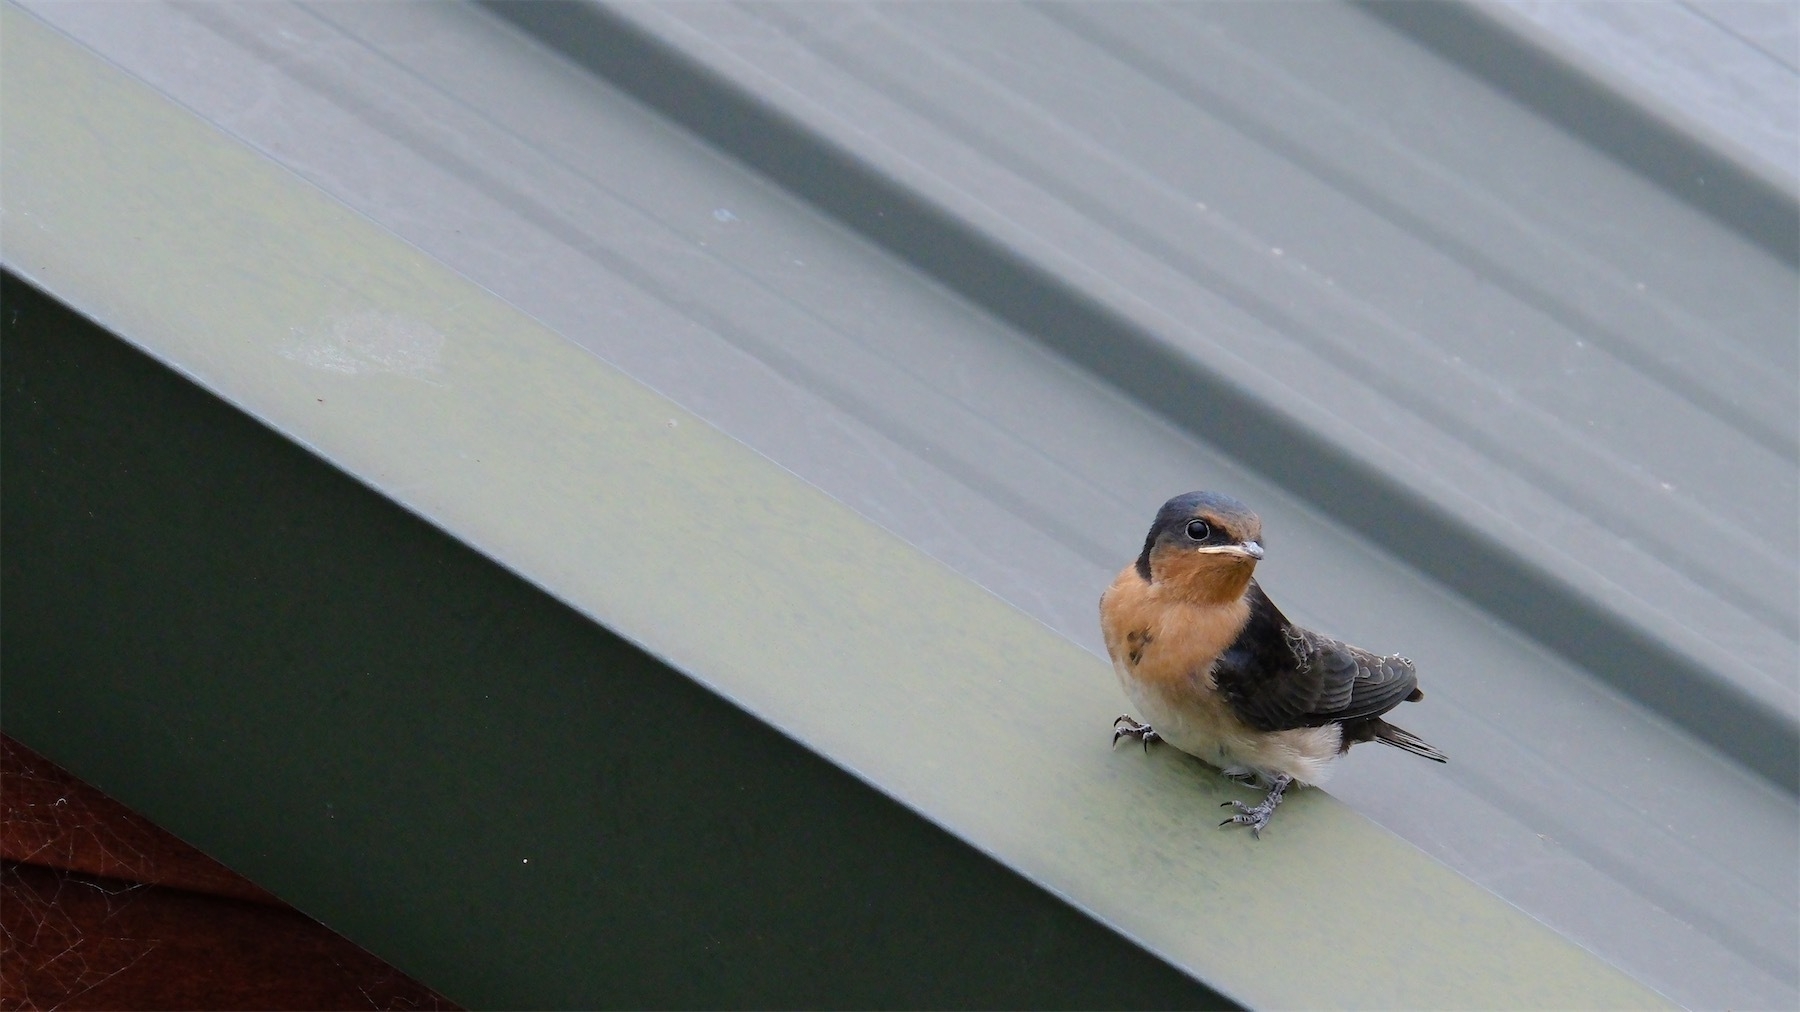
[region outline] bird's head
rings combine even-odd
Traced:
[[[1218,493],[1192,492],[1169,499],[1159,510],[1136,564],[1137,572],[1148,582],[1164,585],[1200,602],[1222,602],[1235,600],[1243,594],[1258,561],[1263,557],[1261,520],[1239,500]]]

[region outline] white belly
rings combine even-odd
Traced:
[[[1282,773],[1303,784],[1319,784],[1329,776],[1331,763],[1339,753],[1342,729],[1335,725],[1258,734],[1231,719],[1222,717],[1220,705],[1208,706],[1193,702],[1206,690],[1194,684],[1174,693],[1157,689],[1129,675],[1120,663],[1114,662],[1115,672],[1121,687],[1143,721],[1147,722],[1169,744],[1234,776],[1255,775],[1267,783]]]

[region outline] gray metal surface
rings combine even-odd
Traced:
[[[1792,190],[1800,185],[1800,4],[1778,0],[1658,0],[1631,4],[1537,0],[1510,0],[1487,8],[1497,16],[1513,15],[1540,29],[1582,57],[1663,104],[1695,129],[1706,130]]]
[[[1093,601],[1165,495],[1195,487],[1227,488],[1260,508],[1271,536],[1263,583],[1297,620],[1418,660],[1432,697],[1408,726],[1453,754],[1446,769],[1359,749],[1330,789],[1370,817],[1664,993],[1688,1005],[1786,1006],[1796,1002],[1796,812],[1789,779],[1796,701],[1796,283],[1792,264],[1528,111],[1364,12],[1344,7],[651,6],[616,11],[600,28],[640,32],[636,49],[695,69],[650,99],[705,120],[724,85],[849,162],[778,162],[781,151],[711,146],[596,76],[608,54],[576,63],[485,12],[429,5],[55,5],[27,8],[340,199],[1096,653]],[[888,215],[926,224],[922,245],[881,230]],[[832,201],[871,192],[909,198],[847,210]],[[1023,329],[1032,304],[1068,312]],[[1610,655],[1647,658],[1657,669],[1623,670]],[[842,180],[873,177],[889,188],[844,190]]]

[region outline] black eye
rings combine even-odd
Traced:
[[[1197,519],[1189,522],[1186,529],[1187,536],[1191,539],[1197,541],[1202,541],[1209,537],[1212,532],[1207,522]]]

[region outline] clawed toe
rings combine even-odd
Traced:
[[[1234,824],[1248,826],[1256,837],[1260,838],[1260,831],[1266,827],[1283,798],[1285,790],[1292,782],[1291,777],[1283,775],[1276,778],[1269,792],[1262,802],[1254,806],[1249,806],[1240,801],[1234,800],[1222,803],[1220,807],[1234,807],[1237,813],[1218,824],[1222,827]]]
[[[1112,742],[1113,747],[1121,737],[1131,737],[1141,740],[1147,753],[1150,744],[1162,740],[1160,735],[1152,729],[1150,725],[1136,721],[1128,715],[1122,715],[1114,721],[1114,731]]]
[[[1235,815],[1221,821],[1220,827],[1236,824],[1248,826],[1256,837],[1260,837],[1261,830],[1266,827],[1273,813],[1273,808],[1254,807],[1246,806],[1239,802],[1232,802],[1239,810]]]

